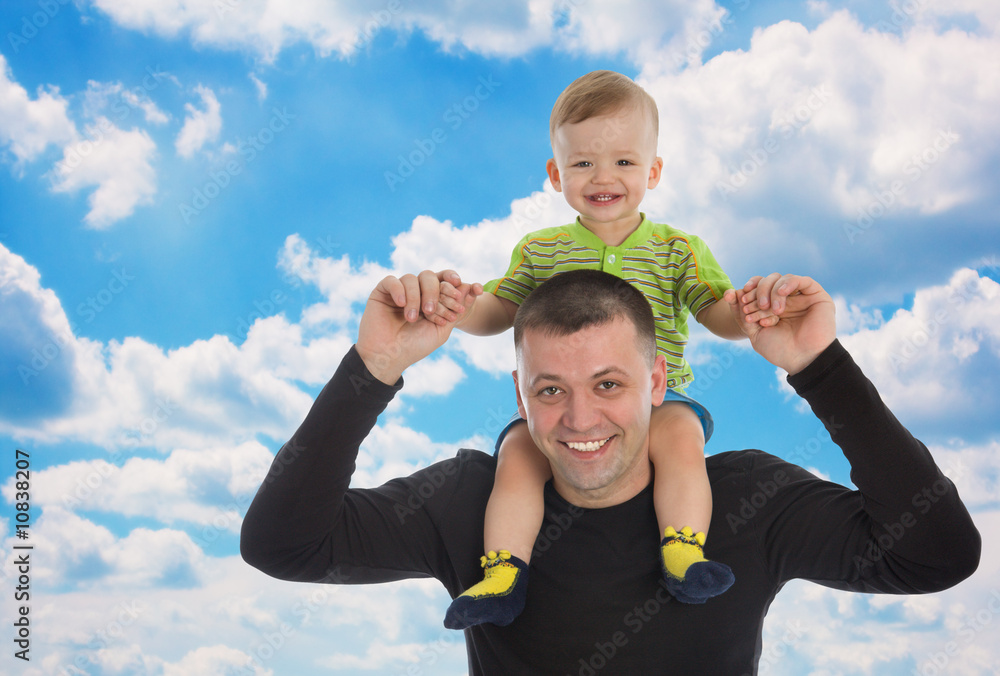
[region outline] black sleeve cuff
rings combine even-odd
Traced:
[[[847,361],[853,361],[851,356],[839,341],[836,339],[807,366],[796,374],[787,376],[786,380],[799,396],[805,397],[811,391],[817,387],[825,380],[827,376]]]
[[[388,385],[372,375],[357,351],[356,345],[352,345],[348,352],[343,359],[341,365],[358,395],[364,390],[371,397],[388,402],[402,389],[404,382],[402,375],[394,385]]]

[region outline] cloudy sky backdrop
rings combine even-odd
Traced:
[[[815,276],[837,297],[839,334],[899,417],[929,445],[961,489],[983,533],[1000,533],[1000,284],[1000,70],[1000,6],[992,0],[686,1],[506,0],[500,3],[383,1],[282,3],[272,0],[13,0],[0,5],[0,408],[1,672],[24,674],[465,674],[464,639],[441,626],[447,595],[430,580],[367,588],[300,585],[272,580],[244,564],[237,553],[240,520],[276,449],[291,434],[351,343],[366,293],[384,274],[453,266],[468,280],[485,281],[503,272],[512,245],[526,232],[574,217],[546,180],[547,120],[554,98],[574,77],[600,67],[634,76],[659,102],[663,180],[644,202],[648,216],[705,237],[737,285],[753,274],[791,271]],[[1000,546],[990,537],[977,575],[954,590],[918,599],[848,595],[805,584],[789,584],[771,610],[765,629],[761,674],[992,674],[1000,659]],[[456,335],[437,355],[408,371],[405,388],[362,449],[356,484],[374,485],[470,446],[488,448],[498,424],[514,410],[510,335],[487,339]],[[717,431],[707,451],[759,446],[846,484],[850,469],[819,424],[790,395],[780,374],[746,349],[695,333],[695,392],[715,413]],[[13,637],[16,449],[31,454],[32,661],[14,660]]]

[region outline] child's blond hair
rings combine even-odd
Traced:
[[[553,108],[550,120],[550,137],[554,135],[556,129],[563,124],[575,124],[594,117],[614,113],[624,108],[633,106],[644,108],[650,119],[655,139],[658,133],[658,110],[654,99],[641,87],[628,77],[614,71],[600,70],[588,73],[576,79],[560,94]]]

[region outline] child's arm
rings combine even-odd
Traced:
[[[748,336],[743,324],[746,320],[740,314],[738,309],[723,300],[719,300],[704,308],[695,316],[696,320],[714,334],[722,338],[730,340],[742,340]],[[735,293],[732,289],[725,293]]]
[[[784,289],[772,289],[769,296],[762,296],[758,299],[757,287],[762,278],[758,276],[748,281],[741,290],[731,289],[726,291],[722,300],[715,302],[701,310],[695,319],[716,335],[729,340],[741,340],[749,335],[747,325],[756,323],[763,327],[773,326],[779,322],[779,315],[783,312],[785,297],[791,292]],[[742,315],[735,305],[729,303],[728,297],[736,295],[740,293],[744,307]]]
[[[420,288],[420,309],[424,316],[438,325],[455,322],[455,327],[473,335],[486,336],[501,333],[511,327],[518,307],[516,303],[496,296],[491,293],[484,293],[481,284],[463,284],[458,274],[452,270],[438,272],[422,271],[418,277]]]
[[[465,332],[479,336],[495,335],[504,332],[512,326],[515,315],[519,306],[513,302],[490,293],[482,293],[466,310],[465,314],[457,320],[455,327]]]

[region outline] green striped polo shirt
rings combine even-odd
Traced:
[[[703,240],[666,225],[653,223],[643,216],[642,224],[619,246],[608,246],[597,236],[577,221],[567,225],[539,230],[526,235],[513,250],[509,268],[503,277],[486,283],[485,290],[520,305],[531,291],[549,278],[566,271],[578,269],[599,269],[624,279],[644,293],[654,311],[658,352],[665,355],[669,371],[668,387],[681,390],[693,380],[690,366],[684,358],[684,349],[688,340],[687,319],[719,299],[732,284]]]

